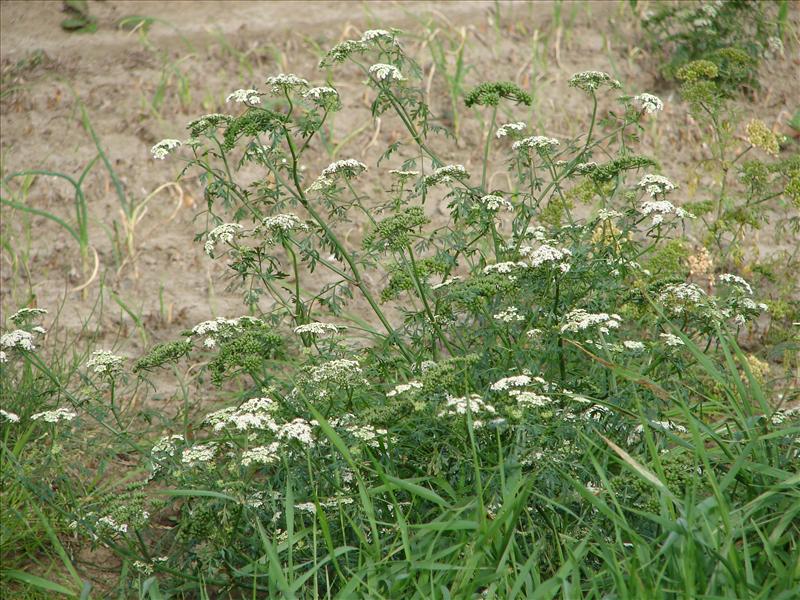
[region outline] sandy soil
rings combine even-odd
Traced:
[[[668,108],[650,127],[644,150],[660,157],[666,174],[683,185],[688,201],[704,191],[699,161],[705,149],[684,150],[697,133],[672,89],[659,89],[654,61],[636,45],[635,25],[627,2],[582,2],[565,4],[560,15],[564,26],[556,28],[554,6],[548,2],[501,4],[498,17],[494,2],[136,2],[109,0],[88,3],[100,26],[95,34],[66,33],[60,27],[61,2],[1,2],[0,47],[2,62],[0,168],[3,176],[26,169],[47,169],[77,177],[97,153],[80,116],[83,105],[130,202],[139,203],[162,184],[176,180],[180,164],[151,160],[149,146],[165,137],[184,137],[184,123],[205,112],[226,112],[225,96],[231,89],[260,85],[269,74],[291,71],[318,83],[324,81],[314,46],[326,48],[369,27],[399,27],[410,32],[405,42],[430,77],[429,97],[443,124],[452,125],[454,117],[441,73],[434,73],[429,47],[433,35],[454,49],[464,40],[466,63],[473,66],[466,76],[466,87],[485,79],[510,79],[535,90],[535,110],[508,114],[529,120],[541,133],[562,138],[577,133],[588,118],[585,99],[567,89],[567,79],[575,70],[598,69],[614,73],[632,94],[647,90],[663,95]],[[202,188],[193,176],[181,180],[182,201],[167,189],[153,199],[137,227],[134,258],[121,254],[115,241],[123,220],[113,182],[101,163],[95,164],[84,185],[90,213],[89,241],[99,257],[95,275],[92,254],[83,262],[74,240],[53,221],[4,208],[0,304],[5,314],[26,303],[62,310],[59,325],[75,333],[102,300],[103,308],[98,335],[135,357],[146,343],[171,338],[197,322],[216,316],[235,316],[245,312],[239,291],[226,289],[223,264],[209,260],[193,237],[205,227],[194,215],[202,208]],[[402,134],[399,125],[387,117],[377,132],[359,79],[344,67],[334,74],[346,105],[335,125],[339,141],[352,131],[361,130],[341,150],[338,158],[353,156],[373,165],[381,148]],[[765,63],[763,90],[741,109],[774,125],[796,108],[791,81],[798,68],[797,56]],[[74,223],[73,192],[66,182],[39,176],[24,201]],[[468,166],[480,160],[481,123],[460,105],[463,128],[457,145],[439,142],[446,155]],[[138,33],[118,29],[117,20],[133,14],[157,18],[145,41]],[[150,337],[136,335],[136,325],[119,303],[140,314]],[[165,77],[167,82],[163,105],[154,110],[151,100]],[[181,99],[175,67],[188,84],[191,96]],[[309,169],[323,167],[330,158],[321,155]],[[380,194],[374,179],[364,184]],[[9,184],[16,193],[22,180]]]

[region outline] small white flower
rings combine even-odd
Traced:
[[[92,370],[96,374],[112,376],[122,370],[124,358],[113,354],[109,351],[105,350],[99,350],[92,353],[91,358],[86,362],[86,367]]]
[[[228,244],[232,243],[237,235],[242,231],[243,227],[237,223],[223,223],[210,231],[206,242],[204,246],[205,253],[209,256],[213,257],[214,251],[217,243],[221,241]]]
[[[529,385],[532,381],[530,376],[526,375],[520,375],[516,376],[512,376],[501,379],[490,386],[491,391],[500,391],[508,389],[510,387],[523,387]]]
[[[381,63],[372,65],[369,69],[369,73],[375,77],[379,81],[403,81],[405,79],[399,69],[393,65]]]
[[[331,87],[322,86],[308,89],[303,95],[304,98],[311,101],[320,106],[329,108],[341,106],[340,101],[339,94],[337,90]]]
[[[258,91],[254,89],[237,89],[226,97],[226,102],[231,102],[231,101],[239,103],[256,104],[261,103],[261,99]]]
[[[69,422],[70,421],[77,417],[77,413],[71,410],[64,408],[59,408],[54,410],[41,412],[35,414],[31,416],[31,420],[36,421],[41,419],[49,423],[57,423],[63,421]]]
[[[261,227],[268,230],[273,231],[288,232],[294,230],[308,231],[308,226],[299,218],[293,214],[280,214],[271,217],[267,217],[262,220]]]
[[[394,397],[409,391],[422,389],[423,385],[416,381],[411,381],[404,384],[400,384],[394,387],[391,391],[387,392],[386,397]]]
[[[740,287],[746,290],[748,294],[753,295],[753,289],[747,281],[741,277],[730,273],[726,273],[719,276],[718,280],[731,285],[735,285]]]
[[[585,71],[574,74],[569,81],[569,85],[587,92],[592,92],[602,86],[607,85],[613,89],[621,87],[620,82],[612,78],[608,73],[597,71]]]
[[[307,502],[305,503],[301,503],[294,506],[295,509],[312,514],[316,514],[317,510],[317,505],[311,502]]]
[[[275,462],[280,458],[278,451],[280,444],[277,442],[273,442],[268,445],[255,447],[245,451],[242,454],[241,462],[242,466],[249,466],[252,464],[270,464]]]
[[[662,111],[664,107],[663,103],[660,98],[647,93],[643,93],[634,97],[634,102],[639,106],[641,111],[648,114],[653,114],[659,111]]]
[[[49,312],[45,309],[24,307],[15,312],[10,318],[11,321],[18,325],[26,321],[46,315]]]
[[[35,350],[35,346],[33,342],[33,335],[29,332],[22,330],[15,330],[0,336],[0,347],[8,349],[19,349],[31,352]]]
[[[446,406],[439,414],[439,416],[456,415],[462,415],[468,412],[475,413],[484,412],[492,414],[496,412],[494,407],[485,403],[480,396],[474,394],[468,397],[453,397],[448,395],[446,399]]]
[[[181,146],[182,142],[176,139],[164,139],[151,148],[151,153],[154,159],[163,160],[172,150]]]
[[[670,202],[666,200],[652,200],[644,202],[641,206],[640,211],[645,215],[653,215],[653,227],[661,224],[665,215],[674,213],[678,218],[696,218],[693,214],[681,208],[675,206]]]
[[[313,431],[310,423],[301,418],[297,418],[279,427],[276,436],[280,439],[292,440],[293,439],[298,441],[305,445],[309,445],[313,444]]]
[[[622,321],[621,317],[617,314],[597,313],[589,313],[583,309],[574,309],[565,316],[566,322],[561,328],[561,332],[576,332],[585,330],[591,327],[597,326],[602,333],[607,334],[610,329],[618,329]]]
[[[655,198],[659,195],[664,195],[676,189],[676,186],[666,178],[660,175],[647,174],[640,180],[637,187],[644,189],[653,198]]]
[[[190,447],[183,450],[181,458],[181,462],[189,466],[197,466],[212,461],[217,453],[217,444],[213,443],[200,444]]]
[[[415,170],[403,170],[393,169],[388,172],[397,177],[401,180],[405,180],[410,178],[419,176],[420,172]]]
[[[511,202],[500,196],[492,194],[481,197],[480,202],[490,211],[496,211],[502,208],[508,211],[514,211]]]
[[[564,248],[560,249],[545,243],[535,249],[530,246],[522,246],[520,249],[520,254],[529,259],[531,268],[538,268],[546,264],[550,264],[550,266],[557,266],[564,274],[570,270],[569,258],[573,255],[570,250]]]
[[[531,391],[521,390],[509,390],[509,395],[516,398],[518,405],[523,408],[542,407],[550,405],[553,401],[546,396],[541,395]]]
[[[387,38],[394,41],[394,36],[388,31],[381,29],[375,30],[368,30],[364,32],[360,40],[362,42],[370,42],[376,40],[376,39]]]
[[[275,76],[268,77],[266,83],[270,86],[272,94],[282,94],[286,91],[299,88],[308,88],[308,81],[293,74],[279,74]]]
[[[639,341],[629,340],[623,341],[623,346],[627,349],[637,353],[645,350],[645,344]]]
[[[97,523],[109,529],[113,532],[117,534],[123,534],[127,533],[128,529],[128,525],[124,523],[118,523],[113,517],[109,516],[105,516],[98,519]]]
[[[483,274],[490,274],[494,273],[503,274],[508,274],[517,269],[524,269],[529,267],[525,262],[502,262],[491,265],[487,265],[483,270]]]
[[[519,314],[517,308],[513,306],[510,306],[502,311],[492,316],[494,319],[505,323],[509,323],[513,322],[524,321],[525,317]]]
[[[355,159],[346,159],[333,162],[322,171],[322,177],[327,178],[331,178],[338,175],[348,179],[355,177],[367,170],[367,166],[363,163]]]
[[[425,180],[426,185],[435,185],[441,183],[448,183],[454,180],[459,180],[469,178],[469,174],[463,165],[457,164],[455,165],[448,165],[435,169],[432,174],[426,177]]]
[[[309,334],[318,336],[335,335],[341,330],[346,328],[345,327],[327,323],[317,322],[310,323],[301,325],[294,328],[294,334]]]
[[[669,333],[661,333],[660,336],[663,340],[666,345],[672,347],[681,346],[685,345],[683,340],[679,337],[673,334]]]
[[[0,421],[4,421],[12,423],[16,423],[20,421],[20,419],[18,415],[12,412],[10,412],[0,409]]]
[[[518,141],[512,144],[512,150],[517,151],[534,149],[541,154],[550,153],[559,145],[559,141],[557,139],[544,136],[531,136]]]
[[[245,431],[255,429],[276,431],[278,427],[273,418],[272,413],[275,407],[274,401],[266,397],[249,399],[238,407],[229,407],[213,412],[206,416],[204,423],[212,426],[215,431],[221,431],[230,424],[240,431]]]
[[[527,127],[526,123],[522,122],[514,122],[502,125],[497,129],[496,134],[496,138],[502,138],[507,136],[512,135],[516,132],[518,133],[523,131]]]

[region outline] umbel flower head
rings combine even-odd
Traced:
[[[369,73],[378,81],[404,81],[405,78],[397,67],[393,65],[382,63],[373,64],[369,69]]]
[[[20,309],[12,315],[11,314],[10,320],[14,323],[18,325],[47,314],[48,312],[46,309],[25,307]]]
[[[502,138],[508,136],[512,136],[520,133],[527,127],[526,123],[522,122],[513,122],[502,125],[497,129],[496,134],[496,138]]]
[[[425,185],[435,185],[439,183],[448,183],[454,179],[459,180],[469,178],[469,174],[463,165],[458,164],[456,165],[448,165],[435,169],[432,174],[425,178]]]
[[[226,102],[231,102],[253,104],[258,104],[262,102],[258,91],[254,89],[237,89],[226,97]]]
[[[676,189],[676,186],[666,178],[660,175],[647,174],[641,179],[636,186],[645,190],[653,199],[660,195],[664,195]]]
[[[154,159],[163,160],[173,150],[181,146],[182,142],[176,139],[163,139],[151,148],[151,153]]]
[[[98,350],[93,353],[90,359],[86,362],[86,367],[91,370],[96,374],[101,375],[113,376],[122,370],[124,359],[106,350]]]
[[[341,102],[339,94],[337,90],[331,87],[322,86],[308,89],[303,95],[304,98],[325,109],[330,110],[338,110],[341,106]]]
[[[469,92],[465,98],[465,103],[468,108],[478,105],[487,106],[497,106],[502,98],[513,101],[518,104],[530,106],[532,102],[531,96],[514,83],[506,81],[499,81],[497,82],[488,82],[482,83]]]
[[[599,71],[585,71],[574,74],[570,79],[569,82],[570,87],[575,87],[591,94],[601,86],[607,86],[612,89],[617,89],[621,87],[620,82],[614,79],[607,73]]]
[[[659,111],[662,111],[664,106],[660,98],[651,94],[646,93],[642,93],[633,98],[634,103],[638,106],[641,111],[647,114],[653,114]]]
[[[308,81],[293,74],[279,74],[267,78],[266,83],[270,88],[271,94],[278,95],[297,89],[305,89],[309,87]]]
[[[237,223],[223,223],[209,232],[207,240],[204,246],[205,253],[212,257],[217,243],[221,241],[228,244],[232,243],[234,239],[241,231],[243,229],[241,225]]]
[[[551,152],[559,145],[559,141],[557,139],[544,136],[531,136],[515,142],[512,146],[512,150],[517,151],[528,151],[532,149],[536,150],[540,154],[547,154]]]

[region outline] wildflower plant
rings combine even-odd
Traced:
[[[597,70],[574,74],[569,84],[586,103],[584,131],[570,139],[515,119],[498,125],[496,115],[531,103],[529,92],[506,82],[481,83],[463,99],[473,111],[491,111],[478,165],[444,159],[446,141],[424,100],[421,73],[394,30],[372,30],[336,45],[321,60],[326,76],[273,75],[261,88],[232,92],[229,115],[208,115],[190,123],[187,141],[157,145],[153,157],[184,161],[183,173],[202,178],[207,229],[198,236],[209,259],[225,263],[251,315],[199,322],[180,339],[155,346],[130,369],[112,353],[98,352],[84,365],[95,384],[64,392],[75,404],[31,416],[2,412],[2,432],[32,421],[62,427],[90,415],[123,440],[130,412],[111,401],[111,419],[99,409],[99,399],[116,392],[116,377],[144,387],[152,373],[197,357],[198,378],[209,375],[222,407],[186,401],[179,418],[145,444],[130,444],[139,477],[116,502],[88,501],[76,511],[75,533],[110,548],[132,567],[184,594],[280,597],[530,597],[569,586],[585,597],[603,597],[618,588],[621,573],[642,572],[629,597],[655,597],[667,580],[721,597],[745,594],[759,586],[788,590],[788,576],[775,575],[777,563],[790,570],[800,535],[787,516],[797,511],[791,469],[797,458],[797,415],[774,412],[734,337],[766,314],[757,287],[733,271],[708,291],[681,274],[653,268],[671,244],[684,241],[695,213],[682,203],[681,188],[633,145],[643,120],[664,107],[652,94],[625,95],[622,83]],[[394,120],[407,134],[377,156],[346,157],[322,167],[312,153],[326,120],[348,103],[334,76],[345,63],[362,74],[374,116]],[[505,165],[507,186],[489,188],[488,163]],[[625,110],[598,118],[600,94],[619,101]],[[1,342],[27,360],[22,333]],[[730,551],[762,544],[765,537],[774,539],[769,553]],[[723,512],[735,501],[749,513]],[[717,540],[725,528],[736,528],[725,543]],[[358,236],[347,235],[353,223],[364,225]],[[158,489],[160,501],[140,495]],[[687,571],[687,555],[701,565]]]

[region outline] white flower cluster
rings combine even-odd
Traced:
[[[513,211],[513,206],[510,201],[500,196],[491,194],[481,197],[480,201],[486,208],[488,210],[493,212],[503,208],[508,211]]]
[[[124,523],[118,523],[113,517],[109,516],[105,516],[98,519],[97,524],[106,529],[116,534],[123,534],[127,533],[128,529],[128,525]]]
[[[254,89],[237,89],[226,97],[226,102],[235,102],[239,103],[258,104],[262,102],[258,91]]]
[[[391,41],[395,42],[394,35],[390,32],[386,30],[380,29],[375,30],[366,30],[362,35],[360,41],[365,43],[374,41],[383,38],[385,38]]]
[[[512,376],[500,379],[490,386],[491,391],[500,391],[508,389],[510,387],[523,387],[531,384],[532,380],[530,376],[525,374],[521,375]]]
[[[151,148],[151,153],[154,159],[163,160],[173,150],[181,146],[182,142],[176,139],[163,139]]]
[[[367,170],[367,166],[363,163],[355,159],[344,159],[332,163],[322,171],[322,176],[327,177],[342,176],[347,179],[355,177]]]
[[[296,418],[290,422],[281,425],[278,429],[276,434],[279,440],[296,440],[305,445],[309,445],[313,444],[313,434],[312,425],[307,421],[301,418]]]
[[[321,107],[335,110],[341,107],[341,103],[338,91],[332,87],[324,86],[309,88],[303,95],[304,98],[311,101]]]
[[[748,294],[753,295],[753,289],[747,281],[741,277],[734,274],[726,273],[718,276],[718,280],[726,284],[738,286],[744,289]]]
[[[87,368],[92,370],[95,374],[112,376],[121,371],[124,361],[123,357],[115,355],[109,351],[105,350],[94,351],[86,364]]]
[[[179,434],[172,434],[161,438],[151,449],[151,456],[158,460],[163,460],[164,458],[176,456],[178,442],[184,442],[184,437]]]
[[[623,343],[624,348],[631,351],[636,353],[645,351],[645,345],[643,342],[632,340],[624,340]]]
[[[277,442],[273,442],[265,446],[259,446],[243,451],[241,459],[242,466],[249,466],[252,464],[270,464],[276,462],[280,457],[278,450],[281,445]]]
[[[565,316],[566,323],[560,327],[561,333],[582,331],[592,327],[597,326],[602,333],[608,334],[610,329],[618,329],[623,319],[618,314],[596,313],[590,313],[583,309],[574,309]]]
[[[497,129],[496,134],[496,138],[501,138],[521,132],[527,127],[526,123],[522,122],[513,122],[502,125]]]
[[[419,176],[420,172],[415,170],[403,170],[393,169],[388,172],[397,177],[402,181],[410,178]]]
[[[20,417],[16,413],[10,412],[0,409],[0,421],[12,423],[17,423],[20,421]]]
[[[210,231],[204,246],[205,253],[209,256],[213,257],[214,251],[217,243],[221,241],[228,244],[232,243],[236,236],[240,234],[243,228],[239,223],[223,223]]]
[[[509,395],[515,398],[518,404],[522,408],[527,408],[542,407],[550,405],[552,401],[549,397],[527,390],[513,389],[509,391]]]
[[[272,94],[281,94],[297,88],[308,88],[308,81],[293,74],[279,74],[275,76],[268,77],[266,81],[267,85],[270,86]]]
[[[698,306],[705,299],[706,295],[704,291],[698,286],[692,283],[669,284],[658,294],[658,300],[661,305],[666,307],[674,314],[679,314],[683,313],[686,307],[692,305]]]
[[[638,187],[645,190],[652,198],[656,198],[659,195],[664,195],[676,189],[676,186],[666,178],[660,175],[647,174],[640,180],[637,186]]]
[[[642,93],[633,98],[635,104],[639,107],[641,111],[647,114],[653,114],[659,111],[662,111],[664,107],[662,100],[656,96],[648,93]]]
[[[215,458],[217,451],[217,444],[212,442],[209,443],[196,445],[183,450],[181,457],[181,462],[188,466],[199,466],[210,462]]]
[[[463,165],[458,164],[454,165],[448,165],[435,169],[430,176],[425,177],[425,185],[435,185],[441,183],[448,183],[454,180],[459,180],[469,178],[469,174]]]
[[[254,429],[277,431],[278,427],[271,414],[276,405],[271,398],[262,397],[248,400],[238,407],[230,407],[213,412],[206,416],[204,423],[213,427],[214,431],[218,432],[230,425],[234,426],[237,430],[244,431]]]
[[[666,200],[650,200],[643,203],[640,209],[641,213],[645,215],[653,215],[652,220],[653,227],[660,225],[663,222],[664,216],[674,213],[678,218],[695,218],[695,215],[679,207],[675,207],[672,203]]]
[[[33,337],[32,333],[22,330],[15,330],[0,336],[0,347],[7,349],[14,349],[23,350],[31,352],[35,350],[35,346],[33,342]]]
[[[557,139],[544,136],[531,136],[518,141],[512,144],[512,150],[517,151],[529,151],[531,148],[542,154],[549,153],[559,145],[559,141]]]
[[[31,416],[31,420],[36,421],[41,419],[42,420],[49,423],[58,423],[62,421],[70,422],[77,417],[77,413],[71,410],[64,408],[59,408],[54,410],[41,412],[35,414]]]
[[[463,415],[469,412],[474,414],[483,412],[491,414],[495,414],[495,408],[491,405],[486,403],[479,395],[473,394],[468,397],[453,397],[448,395],[446,399],[446,404],[443,410],[439,414],[440,417],[452,415]]]
[[[488,265],[481,271],[486,275],[494,273],[503,274],[509,274],[518,269],[524,269],[528,268],[528,264],[521,262],[504,262]]]
[[[27,321],[46,315],[48,313],[47,309],[23,307],[10,316],[10,320],[14,323],[18,325]]]
[[[607,85],[613,89],[617,89],[621,87],[620,82],[614,79],[607,73],[599,71],[594,71],[590,70],[577,73],[572,76],[569,81],[569,85],[587,92],[593,92],[603,85]]]
[[[340,176],[349,179],[356,177],[367,170],[367,166],[363,163],[355,159],[346,159],[333,162],[321,172],[321,174],[311,185],[306,191],[309,192],[324,192],[330,189],[335,183],[335,178]]]
[[[569,260],[572,255],[570,250],[563,248],[557,248],[544,242],[539,247],[534,249],[530,246],[522,246],[520,249],[520,254],[528,259],[531,267],[536,268],[546,265],[556,267],[563,273],[567,273],[571,268]]]
[[[380,446],[380,439],[388,436],[388,430],[381,428],[375,428],[370,425],[359,424],[355,422],[355,416],[351,414],[344,414],[341,418],[331,420],[330,425],[338,429],[342,429],[354,437],[368,446],[376,448]]]
[[[308,334],[317,336],[336,335],[341,330],[346,328],[346,327],[328,323],[317,322],[313,322],[294,327],[294,334]]]
[[[346,359],[335,359],[309,369],[309,374],[312,381],[316,383],[332,383],[343,386],[349,386],[366,383],[366,381],[363,377],[363,372],[358,361]]]
[[[619,218],[623,216],[621,212],[611,209],[599,209],[597,218],[600,220],[612,220],[616,218]]]
[[[264,218],[261,223],[261,227],[269,231],[288,232],[294,230],[308,231],[308,227],[300,218],[293,214],[287,213]]]
[[[403,394],[412,390],[419,390],[423,388],[423,385],[419,382],[415,381],[411,381],[404,384],[400,384],[396,385],[393,389],[386,393],[386,397],[389,398],[397,396]]]
[[[679,337],[673,334],[669,333],[661,333],[660,336],[666,345],[670,347],[674,347],[681,346],[685,345],[683,340]]]
[[[204,347],[211,348],[216,346],[220,338],[231,333],[241,331],[241,322],[247,322],[255,324],[262,323],[258,318],[247,316],[236,317],[238,318],[228,319],[220,316],[216,319],[202,322],[192,328],[191,334],[197,336],[207,336],[203,343]]]
[[[405,79],[399,69],[393,65],[382,63],[372,65],[369,69],[369,73],[375,77],[379,81],[403,81]]]
[[[493,315],[493,319],[506,323],[524,321],[525,317],[522,315],[520,315],[517,308],[513,306],[510,306],[502,311]]]

